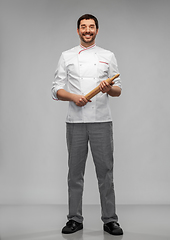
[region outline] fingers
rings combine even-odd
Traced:
[[[83,96],[81,96],[77,102],[76,105],[81,107],[87,104],[88,100]]]
[[[111,88],[111,85],[106,81],[102,81],[99,86],[101,91],[104,93],[108,92]]]
[[[83,106],[88,102],[86,98],[85,97],[81,97],[79,101],[80,105]]]

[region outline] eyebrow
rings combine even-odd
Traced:
[[[85,24],[81,24],[80,26],[87,26]],[[91,24],[88,26],[95,26],[95,24]]]

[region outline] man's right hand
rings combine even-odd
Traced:
[[[73,101],[77,106],[81,107],[87,104],[87,102],[91,102],[91,100],[88,101],[85,97],[85,96],[72,93],[68,92],[64,89],[59,89],[57,93],[57,97],[59,100],[66,101]]]
[[[85,97],[86,96],[74,94],[73,97],[73,101],[76,105],[80,107],[84,106],[89,102],[91,102],[91,100],[88,101]]]

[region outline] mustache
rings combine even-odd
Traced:
[[[87,33],[83,33],[83,36],[88,35],[93,36],[93,33],[85,32]]]

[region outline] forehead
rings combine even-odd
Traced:
[[[90,26],[91,25],[95,25],[95,21],[92,19],[84,19],[80,21],[80,26],[83,25]]]

